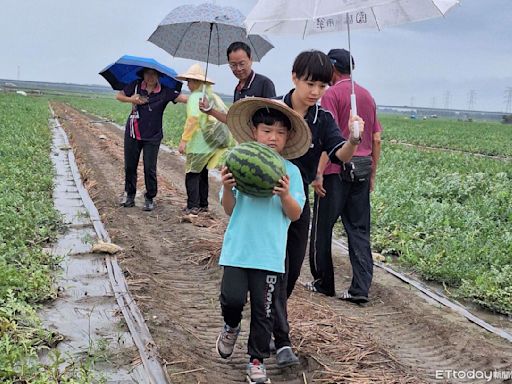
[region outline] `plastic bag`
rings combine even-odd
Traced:
[[[232,141],[232,136],[226,124],[219,121],[211,116],[208,116],[207,120],[201,127],[205,142],[213,148],[227,148]],[[211,92],[210,96],[212,105],[214,109],[227,113],[227,107],[219,96]]]
[[[227,148],[231,141],[231,134],[226,124],[223,123],[215,119],[208,119],[206,123],[202,128],[202,132],[204,137],[205,142],[210,146],[214,148]]]

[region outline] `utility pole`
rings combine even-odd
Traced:
[[[508,87],[505,91],[505,113],[512,113],[512,87]]]
[[[450,107],[450,103],[451,95],[450,91],[446,91],[444,97],[444,107],[445,109],[449,109]]]
[[[476,91],[474,90],[470,90],[468,93],[468,110],[473,110],[475,106],[475,101]]]

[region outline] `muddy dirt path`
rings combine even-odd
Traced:
[[[137,208],[119,208],[123,187],[123,159],[122,132],[111,124],[90,123],[93,119],[63,104],[53,103],[53,107],[74,148],[84,181],[114,242],[126,249],[119,259],[133,295],[144,315],[173,383],[236,383],[245,381],[243,372],[246,361],[247,316],[242,323],[243,332],[232,359],[226,361],[219,358],[215,351],[215,340],[222,323],[218,301],[221,270],[211,257],[218,254],[226,221],[225,216],[216,205],[218,186],[211,179],[210,213],[190,222],[183,222],[181,210],[185,203],[183,164],[179,157],[169,153],[160,152],[158,167],[159,191],[156,210],[150,213],[141,212],[142,194],[136,197]],[[307,292],[299,286],[289,302],[291,333],[294,345],[301,358],[301,367],[278,370],[272,357],[266,361],[272,383],[357,383],[488,382],[484,379],[466,379],[459,373],[457,378],[449,377],[448,371],[512,371],[512,344],[484,331],[448,310],[434,305],[410,287],[376,268],[370,303],[365,308]],[[338,275],[337,286],[340,290],[349,283],[350,267],[340,252],[334,261]],[[304,266],[302,280],[307,281],[310,277],[307,261]],[[143,191],[142,168],[139,172],[139,191]],[[498,379],[490,382],[512,382]]]

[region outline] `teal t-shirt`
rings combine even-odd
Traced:
[[[235,187],[234,191],[236,202],[225,233],[219,264],[223,266],[228,266],[271,271],[279,273],[285,273],[285,264],[287,233],[291,221],[284,213],[280,199],[277,195],[267,198],[259,198],[240,193]],[[285,160],[286,171],[290,179],[290,194],[297,202],[301,208],[305,205],[305,197],[303,183],[299,169],[289,161]],[[222,198],[222,189],[220,194]]]

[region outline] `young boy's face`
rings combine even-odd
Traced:
[[[256,141],[260,143],[264,144],[274,149],[276,152],[281,153],[285,147],[288,137],[289,132],[286,126],[283,125],[279,122],[277,122],[272,125],[268,125],[261,123],[256,126],[253,130],[253,134]]]
[[[312,106],[316,104],[318,100],[322,97],[326,90],[328,84],[320,81],[314,81],[301,78],[300,80],[293,72],[292,76],[292,80],[295,86],[295,90],[294,92],[297,96],[305,105]]]

